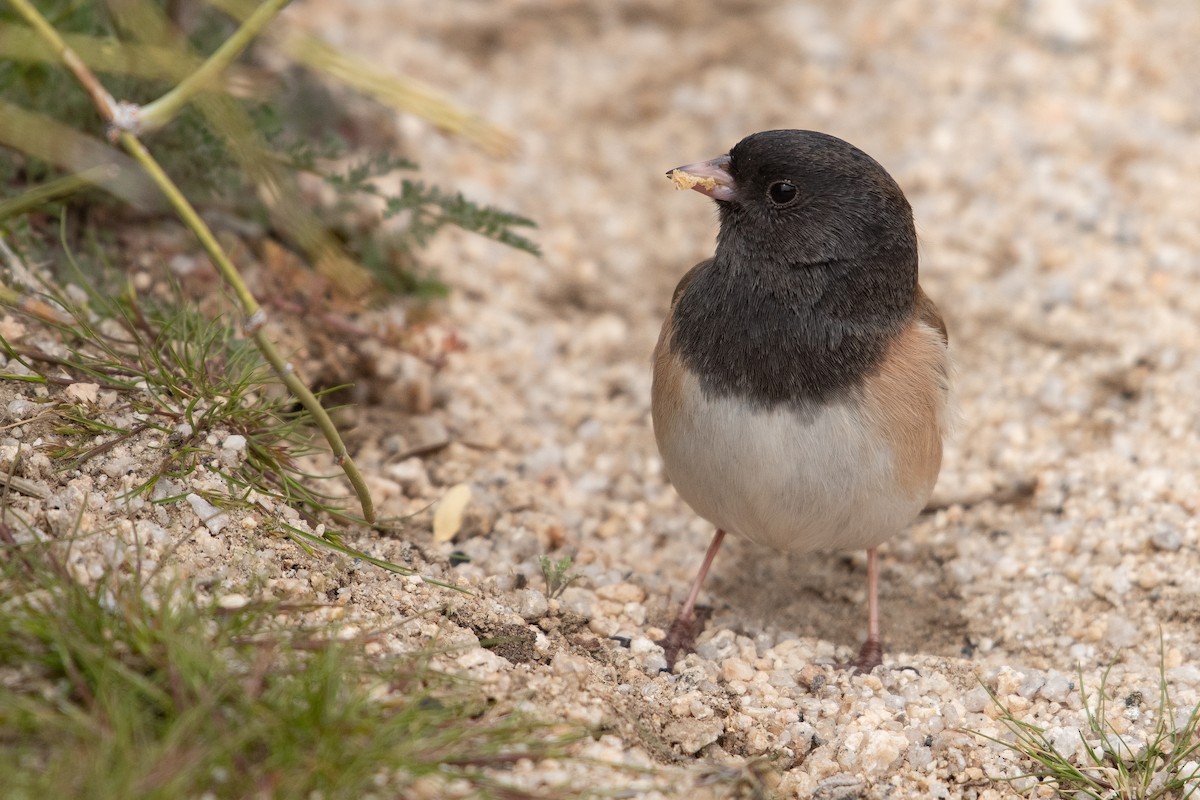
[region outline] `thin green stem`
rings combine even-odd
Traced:
[[[33,209],[60,198],[67,197],[92,185],[103,182],[115,176],[117,169],[112,165],[93,167],[76,174],[62,176],[30,189],[11,199],[0,201],[0,223],[8,218],[22,215]]]
[[[313,393],[297,376],[262,329],[264,315],[259,304],[203,219],[140,141],[129,132],[123,130],[117,141],[143,168],[160,189],[182,220],[195,234],[228,285],[232,287],[242,307],[248,329],[257,345],[278,376],[309,413],[329,444],[335,458],[356,492],[366,521],[373,522],[375,518],[373,503],[367,486],[328,414]]]
[[[156,185],[187,227],[192,230],[226,282],[232,287],[247,319],[253,318],[260,313],[260,306],[235,267],[225,254],[214,234],[195,209],[138,138],[128,131],[122,131],[117,141],[128,154],[134,158]]]
[[[111,123],[116,109],[116,102],[82,60],[66,43],[54,28],[28,0],[11,0],[12,5],[30,26],[34,28],[53,50],[55,54],[71,72],[92,98],[94,104],[106,123]]]
[[[109,38],[84,34],[59,33],[62,41],[80,57],[94,73],[108,73],[161,81],[175,81],[182,80],[201,65],[202,60],[175,48],[121,42],[119,45]],[[14,24],[0,38],[0,60],[42,64],[59,62],[59,58],[33,30]]]
[[[247,330],[277,374],[310,414],[328,442],[334,455],[356,491],[366,522],[375,521],[373,503],[366,485],[327,413],[313,394],[294,374],[273,344],[262,332],[264,317],[261,307],[203,219],[138,138],[128,130],[120,130],[114,138],[139,164],[157,186],[182,220],[195,234],[222,276],[234,291],[245,315]],[[45,39],[88,92],[104,120],[111,123],[116,109],[113,99],[86,65],[65,43],[56,31],[28,0],[12,0],[13,5],[26,21]],[[248,29],[250,39],[282,6],[282,0],[268,0],[260,9],[266,16],[254,25],[248,21],[239,31]],[[249,38],[245,38],[240,46],[244,48]]]
[[[278,350],[261,329],[254,333],[254,340],[277,374],[308,412],[325,437],[338,464],[342,468],[355,491],[362,509],[364,519],[368,522],[374,522],[376,517],[371,496],[364,480],[356,464],[347,452],[341,437],[325,409],[304,383],[295,374],[290,365],[284,361]]]
[[[241,24],[237,30],[192,73],[164,95],[141,108],[140,120],[143,131],[148,132],[160,128],[172,120],[178,112],[198,94],[215,85],[219,76],[249,45],[290,0],[266,0]]]

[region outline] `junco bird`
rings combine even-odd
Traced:
[[[692,588],[664,643],[669,661],[693,643],[698,628],[694,608],[701,584],[727,531],[784,552],[867,548],[868,636],[852,666],[865,671],[882,662],[878,615],[876,547],[910,523],[927,503],[939,471],[949,389],[948,336],[939,311],[918,285],[918,252],[911,208],[900,188],[879,163],[842,139],[809,130],[775,130],[748,135],[725,155],[668,172],[679,187],[694,189],[717,201],[720,223],[715,256],[693,267],[678,284],[654,354],[652,412],[655,434],[668,476],[683,499],[717,529]]]

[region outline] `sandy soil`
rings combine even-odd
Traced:
[[[354,413],[350,438],[385,515],[416,514],[399,536],[359,535],[358,546],[472,587],[473,599],[330,557],[326,571],[301,566],[288,545],[240,525],[212,537],[183,506],[157,518],[209,592],[236,591],[255,575],[276,595],[331,598],[354,625],[379,628],[422,609],[454,608],[410,623],[371,647],[400,652],[431,640],[462,646],[444,664],[483,681],[498,702],[596,726],[581,754],[624,766],[519,764],[511,778],[532,788],[554,787],[575,770],[617,796],[727,796],[756,782],[756,758],[769,755],[781,797],[1004,797],[1015,789],[987,779],[1021,771],[1012,753],[969,732],[1004,736],[980,679],[1020,716],[1047,728],[1065,751],[1078,753],[1083,716],[1075,670],[1092,690],[1108,665],[1113,696],[1156,698],[1161,648],[1176,709],[1200,703],[1200,524],[1200,405],[1200,182],[1200,6],[1185,0],[1148,4],[1070,0],[954,4],[917,0],[881,5],[867,2],[737,3],[406,0],[396,2],[298,3],[290,18],[337,43],[430,84],[518,136],[522,152],[504,163],[403,120],[399,136],[431,178],[539,220],[540,261],[462,234],[441,237],[427,256],[454,290],[430,336],[452,333],[466,344],[436,375],[397,371],[372,392],[378,403]],[[956,365],[960,420],[929,512],[883,549],[885,667],[866,677],[834,672],[827,664],[850,655],[865,630],[863,553],[787,557],[729,540],[701,598],[714,612],[697,651],[667,673],[655,644],[686,589],[711,534],[666,484],[649,425],[649,357],[675,280],[714,249],[715,212],[701,195],[673,191],[666,169],[724,152],[747,133],[779,126],[821,129],[856,143],[887,166],[912,200],[922,241],[922,284],[947,317]],[[429,504],[462,482],[473,487],[465,528],[454,543],[433,543]],[[548,602],[536,557],[572,554],[582,579]],[[1114,702],[1112,724],[1135,739],[1146,735],[1153,707]],[[94,474],[71,478],[79,488],[112,499],[120,482]],[[451,443],[425,456],[397,460],[408,448],[445,435]],[[666,781],[633,770],[652,763],[674,770]],[[426,390],[432,407],[413,418],[413,399]],[[479,648],[478,639],[501,636],[506,650]],[[446,558],[457,549],[472,560],[452,568]]]

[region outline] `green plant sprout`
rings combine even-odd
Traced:
[[[557,598],[573,583],[582,576],[570,572],[574,562],[569,555],[557,560],[553,560],[547,556],[541,555],[539,559],[540,570],[546,584],[546,594],[549,599]]]
[[[1200,796],[1200,713],[1200,704],[1192,709],[1182,725],[1178,724],[1167,684],[1162,647],[1160,642],[1159,694],[1152,730],[1144,746],[1119,734],[1106,717],[1109,698],[1107,683],[1110,668],[1105,671],[1093,699],[1084,687],[1082,672],[1078,676],[1078,684],[1087,722],[1086,731],[1081,731],[1083,759],[1063,754],[1040,726],[1017,718],[988,687],[983,686],[1000,712],[999,720],[1015,737],[1011,743],[977,732],[979,736],[1011,749],[1036,765],[1031,771],[1012,778],[996,778],[1011,783],[1033,779],[1029,792],[1047,784],[1064,796],[1097,800],[1186,800]],[[1131,694],[1130,703],[1139,699]],[[1088,739],[1099,744],[1092,747]]]

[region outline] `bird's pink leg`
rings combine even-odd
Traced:
[[[691,586],[688,596],[678,615],[678,618],[691,618],[694,614],[694,608],[703,582],[713,562],[725,535],[724,530],[718,529],[715,533],[699,571]]]
[[[692,584],[688,596],[672,624],[662,644],[668,665],[672,665],[681,651],[692,650],[699,627],[695,615],[695,605],[703,582],[719,549],[725,535],[723,530],[717,529],[699,571]]]
[[[876,548],[869,548],[867,552],[868,596],[868,633],[857,658],[849,665],[864,673],[868,672],[882,663],[882,644],[880,634],[878,603],[878,583],[877,552]]]

